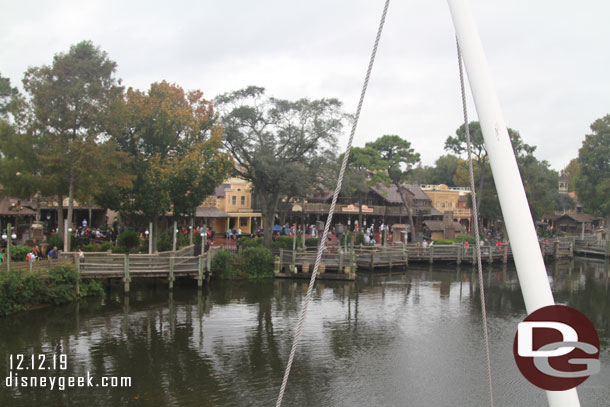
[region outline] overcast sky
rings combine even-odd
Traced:
[[[64,52],[80,40],[91,40],[118,63],[117,75],[125,86],[146,90],[152,82],[165,80],[189,89],[201,89],[208,98],[250,85],[265,86],[268,95],[286,99],[335,97],[343,101],[346,112],[354,113],[384,0],[291,0],[153,1],[0,1],[0,73],[19,86],[27,67],[51,63],[54,53]],[[538,146],[537,155],[559,170],[576,156],[591,122],[610,113],[610,30],[608,1],[526,0],[471,0],[472,7],[508,126],[518,130],[526,143]],[[398,134],[409,141],[428,166],[444,153],[444,141],[460,125],[462,119],[454,33],[446,0],[392,1],[354,144],[360,146],[384,134]],[[469,107],[472,120],[477,119],[472,102]],[[340,146],[345,146],[348,128]]]

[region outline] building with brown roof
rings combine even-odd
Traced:
[[[258,227],[262,227],[262,219],[260,211],[253,210],[252,194],[250,186],[248,182],[239,178],[230,178],[216,188],[215,193],[207,198],[196,210],[195,216],[199,224],[205,224],[217,233],[223,233],[229,228],[241,229],[243,234],[250,234]]]

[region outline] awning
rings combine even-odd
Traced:
[[[195,217],[198,218],[225,218],[230,216],[229,214],[217,208],[213,207],[198,207],[197,209],[196,207]]]
[[[232,217],[260,217],[262,216],[260,212],[230,212],[225,216]]]

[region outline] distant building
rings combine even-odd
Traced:
[[[243,234],[247,234],[251,233],[258,227],[262,227],[262,217],[260,212],[252,209],[252,196],[250,186],[248,182],[239,178],[230,178],[221,185],[217,187],[214,194],[207,197],[206,199],[196,210],[195,216],[198,224],[205,224],[217,233],[223,233],[229,228],[241,229]]]
[[[568,194],[569,192],[568,178],[562,170],[561,172],[558,183],[558,190],[560,194]]]
[[[363,228],[374,225],[376,229],[382,224],[391,225],[408,223],[408,215],[401,198],[398,188],[394,185],[378,184],[370,187],[367,193],[361,199],[353,196],[339,196],[335,213],[333,219],[333,223],[350,224],[352,231],[356,223],[362,213]],[[411,210],[416,231],[420,233],[423,229],[423,220],[442,220],[442,214],[432,206],[432,201],[418,185],[402,184],[400,187]],[[327,216],[332,198],[332,191],[323,190],[309,196],[304,204],[299,206],[299,212],[302,208],[304,218],[307,223],[312,224],[319,220],[324,221]]]
[[[452,211],[454,220],[462,225],[466,230],[470,230],[472,219],[472,212],[469,206],[470,195],[471,193],[470,189],[465,187],[449,187],[443,183],[439,185],[421,185],[421,188],[426,195],[430,197],[433,207],[442,213],[448,211]]]
[[[571,235],[577,235],[581,234],[584,227],[584,234],[591,234],[600,224],[603,220],[595,216],[582,213],[566,213],[564,214],[554,216],[547,220],[550,224],[551,228],[555,229],[556,231]]]

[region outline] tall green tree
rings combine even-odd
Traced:
[[[252,183],[254,195],[261,206],[265,231],[264,238],[264,245],[270,247],[272,230],[279,202],[283,199],[304,195],[306,191],[317,185],[320,179],[320,166],[326,155],[326,150],[333,149],[346,117],[341,110],[341,103],[335,99],[321,99],[317,100],[301,99],[292,101],[266,97],[264,88],[251,86],[250,87],[220,95],[215,99],[215,103],[223,113],[222,120],[225,133],[225,144],[236,162],[235,172],[244,179]]]
[[[473,164],[477,166],[480,174],[479,179],[479,183],[477,191],[477,208],[479,208],[484,191],[484,186],[488,171],[486,163],[488,159],[487,151],[485,146],[483,134],[480,125],[478,121],[469,122],[469,128],[472,150],[472,155],[474,160]],[[465,128],[463,123],[456,131],[456,135],[448,137],[445,142],[445,150],[450,151],[467,159],[467,142]],[[532,147],[522,142],[519,133],[508,127],[508,132],[514,151],[522,151],[527,152]]]
[[[512,131],[511,141],[528,201],[533,220],[541,219],[543,215],[552,213],[562,202],[557,189],[558,179],[558,173],[552,170],[548,162],[538,160],[534,154],[536,147],[525,144],[517,132]],[[485,160],[483,173],[491,174],[487,180],[487,185],[483,193],[477,191],[479,204],[479,216],[494,221],[502,218],[500,205],[489,162]],[[468,162],[463,160],[459,163],[454,180],[457,186],[470,186]],[[480,166],[473,166],[475,183],[480,183],[481,171]]]
[[[377,151],[383,161],[383,165],[390,181],[397,189],[399,193],[404,207],[406,208],[410,226],[411,241],[416,241],[415,229],[411,209],[405,197],[401,184],[407,177],[413,166],[420,161],[420,155],[414,151],[409,142],[397,135],[385,135],[372,142],[366,143],[365,147],[373,149]]]
[[[440,156],[435,162],[435,164],[432,168],[432,175],[430,183],[435,184],[444,184],[448,186],[455,186],[453,182],[453,178],[457,170],[460,160],[457,156],[449,154]]]
[[[585,136],[582,146],[579,150],[578,161],[579,172],[576,177],[575,182],[576,192],[579,200],[586,209],[606,218],[606,225],[610,228],[610,115],[607,115],[602,118],[598,119],[590,126],[592,133]]]
[[[36,220],[40,220],[39,199],[41,194],[47,196],[56,192],[56,187],[52,178],[46,179],[40,176],[41,161],[39,155],[40,147],[32,133],[28,131],[27,122],[29,111],[26,101],[16,88],[11,86],[9,78],[0,78],[0,182],[3,187],[2,193],[26,199],[32,198],[36,211]]]
[[[38,175],[53,183],[57,189],[56,193],[60,206],[58,212],[60,223],[63,217],[63,196],[68,196],[68,219],[71,223],[75,196],[88,190],[92,186],[89,182],[91,173],[107,173],[106,169],[97,166],[100,162],[116,159],[114,146],[110,144],[102,150],[95,147],[104,143],[107,135],[109,109],[114,100],[121,96],[123,90],[115,76],[116,63],[110,60],[105,52],[88,41],[83,41],[71,47],[67,53],[56,54],[51,65],[45,65],[28,69],[23,80],[24,87],[29,96],[31,114],[28,127],[40,164]]]
[[[573,158],[563,170],[564,174],[568,177],[568,191],[571,192],[575,191],[575,187],[576,179],[578,175],[579,171],[579,163],[578,158]]]
[[[197,206],[201,204],[228,175],[234,165],[222,144],[223,133],[211,102],[205,99],[200,90],[186,91],[179,86],[164,81],[152,84],[147,93],[130,88],[123,99],[113,107],[115,120],[112,129],[112,138],[119,146],[120,150],[129,156],[128,172],[134,177],[134,183],[127,187],[101,191],[96,198],[111,208],[140,217],[143,222],[153,222],[156,231],[158,217],[171,210],[175,216],[193,216]],[[155,240],[158,234],[151,231]]]
[[[10,79],[5,77],[0,74],[0,118],[6,118],[19,93],[17,88],[11,86]]]

